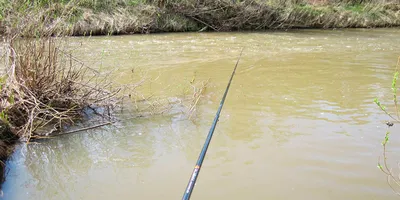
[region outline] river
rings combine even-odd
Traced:
[[[385,121],[389,119],[373,102],[376,96],[387,106],[391,103],[391,81],[400,51],[400,29],[347,29],[342,30],[307,30],[231,33],[180,33],[80,38],[70,38],[71,43],[79,44],[77,56],[91,66],[104,69],[114,69],[123,74],[117,81],[128,83],[132,81],[129,74],[138,69],[145,71],[154,79],[152,83],[143,85],[142,92],[160,97],[180,97],[183,87],[196,73],[196,80],[210,79],[209,86],[199,104],[195,116],[190,120],[178,111],[142,118],[126,118],[119,126],[108,126],[76,134],[67,135],[26,145],[19,145],[7,163],[8,171],[3,187],[4,199],[158,199],[180,199],[184,191],[215,114],[231,73],[242,47],[245,47],[237,72],[234,78],[193,194],[191,199],[349,199],[356,200],[379,199],[398,199],[387,184],[385,175],[377,168],[377,162],[382,150],[381,144],[386,130]],[[397,124],[392,129],[388,158],[397,172],[396,162],[400,161],[399,151],[400,143],[399,128]]]

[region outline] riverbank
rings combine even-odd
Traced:
[[[55,34],[80,36],[91,35],[128,34],[143,33],[203,31],[234,31],[301,28],[364,28],[391,27],[400,25],[400,1],[363,1],[329,0],[285,1],[277,0],[265,1],[205,0],[201,1],[189,0],[182,1],[174,0],[153,0],[79,1],[64,1],[58,0],[46,1],[42,0],[31,3],[22,2],[4,3],[0,5],[1,15],[1,30],[5,33],[10,26],[24,26],[28,29],[25,34],[35,35],[37,31],[37,23],[33,26],[26,24],[25,19],[33,18],[42,23],[46,31]]]

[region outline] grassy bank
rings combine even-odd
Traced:
[[[69,35],[92,35],[167,32],[202,31],[225,31],[306,28],[366,28],[400,26],[400,2],[396,0],[289,0],[149,0],[85,0],[81,1],[73,0],[51,0],[29,1],[17,0],[13,1],[1,1],[0,6],[1,31],[6,32],[9,27],[22,26],[30,26],[23,21],[28,17],[42,22],[47,31]],[[31,27],[28,34],[37,34],[35,30],[38,27]]]

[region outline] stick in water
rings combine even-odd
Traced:
[[[213,135],[216,126],[223,106],[226,97],[231,83],[241,57],[243,50],[242,48],[242,50],[237,61],[234,69],[231,76],[224,94],[221,101],[213,122],[207,137],[204,145],[200,154],[197,162],[195,166],[188,184],[184,194],[182,200],[189,200],[195,185],[198,176],[209,145]]]

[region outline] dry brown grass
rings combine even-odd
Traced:
[[[260,0],[245,0],[241,1],[221,0],[205,0],[201,1],[193,0],[143,0],[131,1],[119,0],[107,6],[101,1],[83,1],[69,1],[65,3],[56,0],[49,4],[45,4],[40,7],[31,6],[24,10],[20,10],[22,0],[17,0],[6,10],[5,16],[1,21],[1,29],[9,33],[9,29],[24,30],[21,34],[27,36],[34,36],[46,34],[59,35],[97,35],[165,32],[198,31],[228,31],[300,28],[314,28],[387,27],[400,25],[400,1],[391,0],[358,1],[362,3],[348,3],[356,1],[334,0],[319,1],[315,0],[293,1],[273,0],[268,1]],[[32,19],[37,21],[32,23]]]
[[[146,33],[150,32],[150,28],[152,27],[155,22],[155,16],[157,16],[157,9],[154,7],[150,5],[132,9],[120,8],[116,9],[112,14],[105,12],[95,13],[91,10],[85,9],[81,19],[74,23],[72,27],[72,31],[74,35],[96,35],[119,34]]]
[[[276,28],[290,28],[294,27],[305,28],[311,27],[318,28],[364,28],[381,27],[400,26],[400,12],[396,7],[397,3],[393,5],[389,3],[366,3],[357,5],[330,4],[321,6],[308,5],[300,6],[293,5],[285,8],[284,13],[285,13],[280,20],[281,24]]]
[[[17,0],[15,1],[10,1],[10,5],[5,9],[1,24],[4,30],[4,35],[15,38],[20,37],[45,37],[63,35],[71,35],[72,33],[71,24],[65,22],[73,22],[72,19],[78,13],[77,7],[72,4],[62,4],[58,3],[39,9],[36,7],[25,5],[24,1]]]
[[[327,1],[323,2],[319,1],[312,2],[302,1],[272,1],[253,1],[247,0],[238,2],[225,0],[205,0],[200,3],[196,3],[189,1],[185,3],[178,1],[170,3],[171,10],[176,13],[179,13],[214,31],[256,30],[265,29],[311,28],[332,28],[377,27],[400,26],[400,15],[399,2],[375,1],[364,2],[361,4],[348,4],[342,1]]]
[[[38,135],[48,135],[55,131],[61,131],[64,125],[71,124],[82,117],[84,108],[106,107],[112,108],[116,100],[113,99],[120,89],[116,89],[111,91],[107,90],[112,84],[93,70],[88,68],[68,54],[60,50],[59,41],[53,38],[40,38],[23,40],[19,39],[10,42],[8,48],[9,52],[8,57],[9,63],[7,66],[7,78],[5,83],[2,88],[0,99],[1,100],[0,109],[4,116],[3,120],[7,121],[10,126],[13,133],[19,137],[29,139],[33,136]]]
[[[269,28],[274,26],[277,22],[278,14],[277,10],[272,9],[272,7],[265,3],[259,3],[255,1],[245,1],[234,3],[236,2],[225,0],[207,0],[196,3],[191,1],[187,1],[183,3],[178,1],[170,3],[170,8],[173,12],[178,13],[186,17],[199,23],[201,27],[207,27],[211,30],[218,31],[247,30],[256,30]]]

